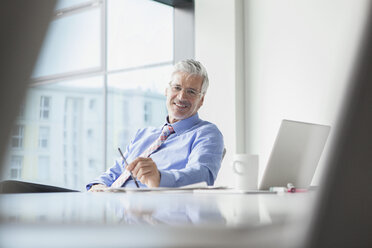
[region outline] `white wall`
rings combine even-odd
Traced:
[[[199,112],[201,118],[216,124],[222,132],[224,136],[225,146],[227,150],[219,175],[215,184],[229,185],[233,179],[229,165],[236,150],[242,148],[244,140],[244,135],[236,129],[244,120],[244,104],[236,104],[236,100],[242,102],[243,99],[239,98],[239,93],[243,93],[244,79],[242,72],[244,68],[242,62],[244,53],[242,49],[243,33],[240,26],[235,24],[240,17],[239,24],[243,23],[242,15],[236,15],[237,9],[243,12],[241,2],[228,1],[222,0],[203,0],[201,1],[195,1],[195,58],[203,63],[208,71],[210,82],[210,86],[205,98],[204,105]],[[237,137],[238,132],[241,138]]]
[[[247,1],[245,5],[246,45],[245,57],[247,61],[246,71],[247,72],[246,82],[248,86],[246,93],[248,101],[246,107],[249,129],[247,133],[247,142],[249,142],[250,152],[260,154],[261,164],[266,164],[269,155],[282,118],[325,124],[335,127],[338,112],[345,91],[360,35],[364,15],[367,1],[339,0],[307,0],[293,1],[289,0],[271,1]],[[329,146],[328,145],[321,160],[313,183],[317,184],[321,173]]]
[[[224,161],[217,183],[231,185],[233,180],[229,166],[234,152],[241,152],[237,147],[243,146],[246,152],[260,155],[260,164],[265,166],[282,118],[330,125],[335,126],[338,112],[344,94],[360,35],[361,28],[368,0],[297,0],[278,0],[274,1],[264,0],[238,1],[224,0],[196,0],[195,5],[195,57],[205,64],[210,74],[211,87],[206,97],[205,105],[200,112],[201,117],[217,124],[223,132],[228,153]],[[317,184],[326,156],[323,156],[320,162],[320,168],[313,183]],[[239,94],[245,87],[245,99],[239,99]],[[243,123],[247,129],[243,132],[239,126]],[[241,51],[244,55],[243,61],[238,60]],[[242,19],[240,9],[242,6],[244,14]],[[245,137],[244,141],[238,140],[241,135]],[[242,77],[244,81],[243,86],[239,85]],[[241,120],[241,115],[245,116],[245,122]],[[246,70],[239,70],[242,64]],[[240,30],[244,30],[240,36]]]

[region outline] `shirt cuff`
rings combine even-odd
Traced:
[[[96,181],[93,181],[86,185],[86,190],[88,191],[93,185],[98,184],[107,185],[102,181],[94,180]]]
[[[171,171],[159,170],[160,174],[160,182],[159,187],[174,187],[175,185],[175,178],[172,172]]]

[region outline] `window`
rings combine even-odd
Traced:
[[[48,148],[49,138],[49,128],[47,127],[40,127],[39,130],[39,140],[38,144],[39,148]]]
[[[8,162],[12,157],[22,155],[22,173],[12,168],[12,175],[32,181],[80,190],[84,190],[87,179],[95,177],[112,165],[113,158],[117,157],[117,147],[124,149],[138,128],[160,125],[165,121],[166,113],[164,90],[167,85],[176,56],[175,35],[175,12],[173,7],[152,0],[58,0],[55,11],[35,66],[22,113],[22,119],[18,118],[11,137],[11,147],[21,149],[9,149]],[[62,173],[60,180],[53,180],[53,176]],[[30,131],[30,135],[25,137],[25,130]],[[81,172],[88,173],[81,176]],[[36,143],[39,149],[34,148]]]
[[[88,129],[87,132],[87,138],[93,138],[93,130],[92,129]]]
[[[130,138],[128,136],[133,135],[139,127],[144,127],[150,125],[160,125],[166,118],[165,103],[164,89],[167,85],[174,61],[174,8],[154,1],[139,0],[133,1],[126,1],[116,0],[107,2],[107,22],[108,26],[107,33],[107,67],[108,106],[107,111],[108,117],[106,129],[107,133],[107,151],[106,162],[107,166],[111,166],[113,157],[118,156],[116,147],[128,145]],[[149,112],[144,116],[143,109],[144,99],[149,102],[154,101],[158,103],[159,108],[152,108],[147,104],[149,111],[155,111],[159,119],[151,120],[154,114]],[[117,107],[122,104],[123,108]]]
[[[94,99],[90,99],[89,104],[89,109],[93,110],[94,109],[96,104],[96,100]]]
[[[40,119],[44,119],[45,120],[49,119],[50,109],[50,97],[42,96],[41,95],[40,102]]]
[[[90,4],[82,8],[78,6],[70,8],[64,12],[56,12],[56,17],[51,23],[43,45],[33,74],[33,78],[42,78],[54,76],[72,72],[80,72],[101,67],[101,27],[100,23],[101,19],[101,8],[97,1],[90,1]]]
[[[128,0],[124,1],[120,0],[108,1],[108,66],[109,70],[121,70],[127,68],[132,68],[141,67],[144,65],[154,65],[162,63],[173,64],[173,8],[153,1],[141,0],[132,1]],[[122,30],[126,30],[124,33]]]
[[[45,156],[39,156],[38,161],[38,180],[43,182],[50,181],[50,170],[49,157]]]
[[[123,102],[123,106],[122,104],[123,108],[122,112],[123,118],[123,123],[124,125],[128,125],[129,123],[129,104],[128,100],[124,100]]]
[[[150,102],[145,102],[144,105],[144,119],[145,123],[151,123],[152,117],[151,119],[152,113],[152,103]]]
[[[10,177],[12,179],[19,179],[21,178],[22,166],[23,157],[21,156],[12,156],[11,159]]]
[[[93,159],[89,159],[88,164],[89,164],[89,168],[94,169],[95,167],[95,161]]]
[[[23,146],[24,127],[23,125],[22,125],[16,125],[13,129],[11,141],[11,147],[14,148],[22,148]]]
[[[122,129],[120,136],[119,134],[120,139],[119,146],[117,147],[125,148],[129,143],[130,142],[129,131],[127,128],[123,128],[125,129]]]

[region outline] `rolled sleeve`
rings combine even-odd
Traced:
[[[181,169],[165,170],[159,170],[161,177],[159,187],[179,187],[201,182],[205,182],[209,185],[213,185],[221,165],[223,151],[224,147],[223,136],[218,130],[202,130],[191,147],[191,152],[189,155],[185,168]]]
[[[112,167],[111,167],[104,173],[95,179],[90,182],[86,185],[86,189],[88,190],[95,184],[102,184],[107,186],[111,186],[114,181],[122,174],[125,169],[123,168],[125,168],[123,160],[117,159]]]
[[[161,178],[160,177],[160,182],[159,187],[174,187],[176,179],[175,181],[175,178],[174,173],[172,171],[160,170],[159,170]]]

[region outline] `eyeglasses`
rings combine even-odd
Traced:
[[[170,88],[173,93],[178,93],[180,92],[184,89],[184,92],[185,90],[187,96],[191,98],[196,98],[198,96],[203,94],[203,93],[191,88],[186,88],[186,89],[183,88],[179,85],[173,85],[171,81],[169,84]]]

